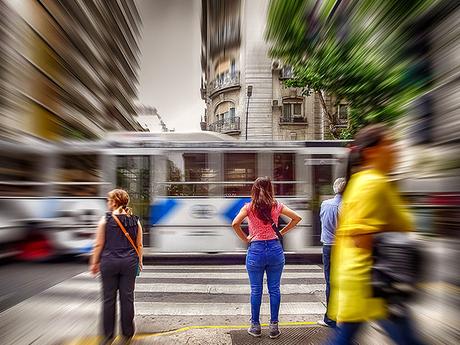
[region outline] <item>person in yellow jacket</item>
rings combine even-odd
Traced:
[[[414,227],[410,214],[403,204],[398,194],[386,176],[394,166],[396,153],[394,144],[388,129],[383,124],[375,124],[362,128],[356,136],[350,152],[347,183],[343,196],[336,233],[336,244],[332,253],[331,276],[331,297],[328,313],[329,318],[336,320],[338,326],[331,343],[335,345],[351,344],[362,324],[367,321],[378,320],[380,325],[397,344],[422,344],[416,338],[408,316],[396,318],[388,315],[387,306],[382,298],[373,298],[371,284],[372,250],[372,235],[378,232],[389,231],[412,231]]]

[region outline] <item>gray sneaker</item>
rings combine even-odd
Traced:
[[[281,332],[279,331],[278,322],[270,322],[269,327],[269,337],[273,339],[277,338],[280,336]]]
[[[251,324],[251,325],[247,332],[251,335],[255,337],[261,337],[261,325],[259,324]]]

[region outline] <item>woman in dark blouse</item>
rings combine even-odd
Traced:
[[[94,274],[101,273],[103,293],[103,331],[104,337],[101,344],[111,344],[114,339],[117,291],[119,292],[122,336],[126,341],[134,336],[134,294],[135,280],[138,268],[142,270],[142,229],[138,217],[134,215],[129,207],[129,195],[125,190],[115,189],[108,193],[107,205],[109,210],[99,223],[97,231],[95,247],[90,262],[90,271]],[[117,222],[117,220],[123,225],[132,242],[127,237]]]

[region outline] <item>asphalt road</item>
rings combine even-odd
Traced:
[[[61,260],[58,261],[39,263],[3,261],[0,265],[0,312],[1,312],[49,288],[78,274],[87,270],[87,265],[85,261],[81,260]]]

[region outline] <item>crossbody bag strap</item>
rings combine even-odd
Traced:
[[[137,247],[129,234],[126,230],[125,228],[116,215],[112,214],[112,216],[129,241],[135,250],[138,256],[139,258],[140,256],[140,255]]]
[[[283,239],[283,236],[279,230],[279,229],[275,222],[272,219],[272,227],[277,236],[280,241],[284,240]]]
[[[272,228],[280,241],[282,244],[283,239],[283,235],[281,234],[277,225],[275,222],[275,221],[272,217]],[[278,204],[279,203],[275,204],[278,205]]]

